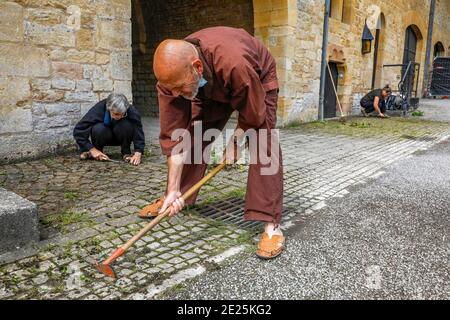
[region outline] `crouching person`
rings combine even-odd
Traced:
[[[362,98],[360,102],[361,108],[361,112],[363,116],[368,117],[370,113],[374,113],[382,118],[386,118],[390,117],[386,113],[386,102],[387,98],[391,95],[392,91],[389,86],[386,86],[382,89],[377,89],[373,90],[368,93]]]
[[[141,163],[141,159],[145,144],[144,132],[143,132],[140,114],[136,108],[130,105],[126,97],[122,94],[118,94],[112,93],[108,98],[99,102],[89,110],[85,116],[81,119],[75,127],[73,133],[75,139],[81,151],[80,160],[93,159],[100,161],[106,161],[110,160],[108,156],[102,152],[105,146],[120,146],[123,160],[137,166]],[[131,153],[131,142],[134,146],[134,154]]]

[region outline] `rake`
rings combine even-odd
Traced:
[[[171,205],[161,214],[160,214],[134,236],[129,240],[122,246],[116,249],[105,261],[101,262],[96,261],[95,265],[98,271],[109,277],[116,279],[117,277],[115,272],[111,265],[115,261],[120,257],[136,242],[140,239],[148,232],[151,230],[170,214]],[[193,195],[197,191],[207,182],[223,169],[227,165],[223,163],[217,166],[197,183],[182,195],[183,200],[185,201]]]

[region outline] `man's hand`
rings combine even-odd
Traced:
[[[129,159],[130,164],[137,166],[141,163],[141,153],[139,152],[135,152],[133,156]]]
[[[229,164],[233,164],[237,162],[240,158],[241,157],[240,142],[244,133],[244,131],[238,127],[235,130],[235,131],[232,138],[231,139],[228,143],[225,152],[224,150],[223,159],[224,163]]]
[[[224,153],[224,162],[227,164],[233,164],[237,162],[241,156],[240,151],[238,146],[232,143],[230,143],[227,147]]]
[[[171,212],[169,213],[169,217],[173,216],[182,210],[185,205],[185,204],[184,200],[180,197],[182,196],[181,192],[177,191],[170,191],[172,192],[168,192],[165,198],[163,205],[160,210],[159,212],[162,213],[171,205],[172,205]]]
[[[98,161],[104,161],[109,160],[109,157],[105,154],[100,151],[94,147],[89,151],[92,157],[93,158]]]

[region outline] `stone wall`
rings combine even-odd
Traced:
[[[255,34],[269,49],[275,58],[277,65],[277,72],[280,88],[277,116],[277,125],[281,126],[288,122],[288,113],[292,108],[296,100],[296,93],[301,90],[298,84],[299,80],[303,75],[294,70],[297,31],[298,11],[296,0],[273,0],[269,1],[259,0],[253,0],[254,10]]]
[[[241,27],[254,34],[268,47],[276,59],[280,87],[278,125],[315,120],[318,112],[323,16],[323,0],[236,0],[230,1],[208,0],[183,1],[179,0],[155,1],[133,0],[49,0],[45,1],[31,0],[2,1],[0,3],[0,162],[48,154],[73,145],[72,132],[73,126],[94,103],[113,91],[125,93],[145,115],[157,115],[157,103],[154,77],[152,73],[152,55],[158,43],[166,38],[181,38],[198,29],[218,25]],[[406,28],[413,24],[418,36],[417,60],[421,65],[419,93],[422,85],[429,11],[429,0],[333,0],[333,11],[330,19],[329,60],[337,63],[342,76],[338,82],[338,95],[346,113],[358,108],[359,100],[371,87],[374,58],[374,47],[371,53],[362,55],[361,38],[366,19],[373,35],[380,16],[382,28],[376,82],[377,87],[390,83],[396,88],[400,70],[383,68],[383,64],[402,63]],[[436,13],[433,43],[442,42],[448,56],[450,44],[450,0],[436,0]]]
[[[168,38],[181,39],[194,32],[207,27],[224,25],[246,29],[249,33],[253,34],[253,9],[251,0],[234,0],[230,1],[214,0],[197,0],[193,1],[171,0],[157,0],[151,1],[133,0],[133,88],[134,104],[138,107],[142,114],[156,116],[158,112],[157,96],[155,87],[156,83],[152,64],[154,51],[160,42]]]
[[[298,17],[295,34],[294,59],[292,67],[293,77],[289,80],[291,91],[287,93],[292,97],[292,105],[290,109],[286,110],[284,119],[286,123],[311,121],[317,119],[319,102],[319,95],[322,47],[323,31],[323,20],[324,8],[323,1],[319,0],[298,0],[297,5]]]
[[[99,1],[77,0],[73,1],[63,0],[42,1],[30,0],[2,1],[0,3],[0,161],[3,162],[48,154],[73,145],[72,131],[75,124],[95,102],[106,97],[113,90],[124,93],[131,99],[131,80],[132,76],[131,59],[131,6],[128,0]]]

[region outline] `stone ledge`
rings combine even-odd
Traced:
[[[35,204],[15,194],[4,189],[0,188],[0,253],[18,249],[33,242],[39,242],[38,216],[37,213],[37,208]]]

